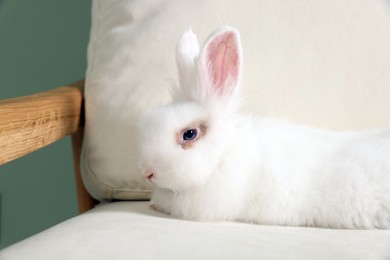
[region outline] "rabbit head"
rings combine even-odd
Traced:
[[[179,87],[173,95],[173,102],[145,114],[139,125],[140,168],[145,178],[157,187],[178,192],[202,187],[226,158],[222,155],[228,150],[230,141],[234,137],[235,119],[235,112],[238,102],[238,87],[240,80],[242,57],[239,33],[235,28],[224,26],[212,33],[206,41],[200,51],[197,38],[190,30],[185,32],[179,41],[176,50],[176,59],[179,75]]]

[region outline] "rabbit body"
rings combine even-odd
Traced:
[[[261,224],[303,226],[315,226],[337,228],[390,228],[390,130],[371,131],[364,133],[335,133],[299,126],[286,122],[269,119],[255,121],[251,118],[243,118],[238,121],[225,152],[221,155],[223,159],[210,178],[201,189],[176,192],[166,189],[155,188],[151,203],[160,210],[177,217],[194,220],[236,220]]]
[[[310,226],[337,228],[390,228],[390,129],[372,130],[361,132],[334,132],[312,128],[270,118],[259,118],[242,115],[234,110],[238,103],[236,90],[239,82],[241,55],[238,31],[230,27],[224,27],[212,34],[199,55],[192,31],[185,33],[178,45],[177,53],[181,89],[173,102],[145,115],[140,125],[140,168],[144,175],[155,187],[151,202],[155,209],[177,217],[192,220],[233,220],[272,225]],[[219,57],[221,41],[225,57]],[[210,72],[210,68],[224,68],[216,72]],[[225,62],[231,56],[230,65]]]

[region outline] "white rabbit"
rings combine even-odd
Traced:
[[[390,129],[359,132],[349,132],[337,133],[298,125],[273,119],[255,118],[238,114],[237,109],[240,102],[238,92],[241,71],[242,55],[239,32],[235,29],[224,25],[212,33],[200,51],[196,37],[190,30],[184,33],[177,46],[176,59],[179,73],[180,87],[174,95],[174,101],[145,114],[139,124],[139,142],[140,168],[143,174],[155,187],[151,202],[153,208],[176,217],[192,220],[233,220],[273,225],[310,226],[337,228],[390,228]]]

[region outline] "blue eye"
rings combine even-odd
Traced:
[[[189,141],[194,140],[197,136],[197,130],[195,129],[188,129],[190,130],[186,130],[183,134],[183,140],[185,141]]]

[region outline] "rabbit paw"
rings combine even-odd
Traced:
[[[151,203],[150,208],[160,213],[166,214],[170,215],[170,213],[160,208],[154,204],[152,204]]]

